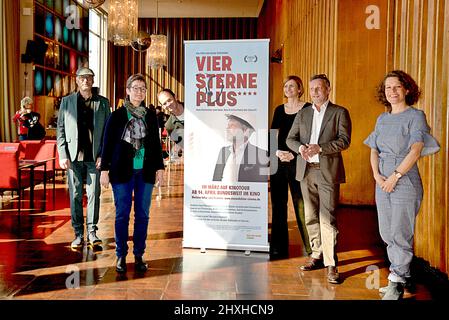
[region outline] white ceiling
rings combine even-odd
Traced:
[[[258,17],[263,4],[264,0],[138,0],[139,6],[139,17],[156,17],[156,12],[158,12],[158,17],[174,18],[175,17],[247,17]],[[107,11],[109,1],[107,0],[102,7]]]

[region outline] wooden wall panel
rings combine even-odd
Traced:
[[[420,159],[418,163],[424,186],[424,197],[421,210],[417,219],[415,238],[415,254],[425,259],[433,266],[446,273],[449,271],[449,242],[448,238],[449,226],[448,213],[449,199],[448,168],[449,164],[448,147],[448,111],[449,101],[448,97],[449,73],[449,1],[425,0],[397,0],[391,2],[391,13],[396,33],[393,42],[394,61],[391,67],[397,69],[402,69],[409,73],[418,81],[423,93],[417,107],[425,112],[433,135],[438,139],[442,147],[438,154]]]
[[[369,161],[370,149],[362,143],[373,130],[377,117],[386,109],[375,100],[376,88],[386,73],[387,53],[387,2],[382,0],[361,0],[359,1],[338,1],[338,8],[337,46],[336,57],[337,61],[336,66],[334,86],[335,95],[334,101],[348,108],[352,121],[352,140],[350,148],[342,154],[345,162],[347,183],[341,185],[341,202],[353,204],[375,204],[374,195],[375,185]],[[370,9],[375,7],[379,14],[379,25],[371,27],[375,13]]]
[[[308,80],[312,74],[321,73],[326,73],[333,83],[335,75],[335,53],[337,0],[321,1],[300,0],[294,1],[277,0],[273,1],[266,0],[264,4],[258,23],[258,38],[270,38],[270,53],[272,57],[278,49],[283,51],[283,64],[270,63],[270,122],[275,107],[283,102],[283,79],[291,73],[301,77],[306,87],[305,100],[310,100],[308,94]]]
[[[283,51],[283,43],[281,37],[282,32],[280,32],[282,24],[280,20],[281,16],[279,12],[282,6],[282,0],[275,1],[264,1],[260,17],[259,15],[257,30],[258,38],[266,38],[270,39],[269,48],[271,58],[277,50]],[[282,86],[283,68],[283,64],[277,63],[270,63],[269,68],[269,120],[271,124],[272,115],[274,108],[282,102],[283,96]]]
[[[125,81],[131,74],[139,72],[148,76],[147,82],[149,89],[147,93],[147,103],[157,105],[157,92],[166,87],[170,88],[177,96],[179,100],[184,101],[184,40],[205,40],[228,39],[253,39],[257,37],[257,18],[159,18],[157,27],[158,33],[167,35],[168,47],[168,65],[162,69],[152,70],[147,67],[146,60],[146,52],[138,53],[129,46],[123,47],[109,45],[109,51],[111,56],[109,70],[110,83],[109,90],[111,104],[116,105],[119,100],[125,96]],[[156,33],[156,19],[150,18],[140,18],[139,23],[139,30],[143,30],[150,34]]]

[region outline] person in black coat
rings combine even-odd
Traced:
[[[140,74],[134,74],[128,78],[126,86],[127,97],[124,102],[124,106],[114,111],[108,119],[105,130],[103,143],[100,181],[102,186],[107,187],[111,182],[116,210],[115,232],[117,263],[116,270],[120,273],[126,272],[126,258],[128,251],[128,228],[133,196],[134,191],[134,230],[133,239],[134,245],[135,267],[136,271],[145,272],[148,267],[143,258],[145,250],[150,208],[153,186],[161,185],[163,181],[164,166],[156,116],[154,111],[149,110],[143,103],[146,95],[146,84],[145,77]]]
[[[271,127],[276,133],[277,147],[275,153],[271,158],[271,166],[274,171],[270,178],[270,191],[272,207],[272,217],[270,251],[270,259],[273,260],[285,258],[289,256],[288,202],[289,190],[296,218],[297,225],[304,245],[305,252],[310,255],[311,251],[308,234],[305,223],[304,206],[300,185],[300,182],[296,180],[296,166],[297,156],[286,144],[286,139],[297,114],[301,109],[312,106],[311,104],[300,100],[304,92],[303,82],[298,76],[290,75],[284,81],[283,89],[285,98],[287,98],[287,102],[276,107],[273,117]]]

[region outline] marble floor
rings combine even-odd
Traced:
[[[100,220],[98,234],[103,241],[101,250],[93,250],[86,247],[74,252],[70,247],[73,235],[70,219],[68,193],[64,176],[58,175],[54,197],[51,187],[47,188],[47,194],[44,202],[41,187],[36,187],[36,209],[27,209],[26,200],[19,219],[17,215],[17,201],[6,194],[2,198],[0,212],[0,299],[13,300],[217,300],[379,300],[378,287],[385,285],[388,272],[382,243],[378,234],[376,214],[372,207],[340,207],[337,216],[340,233],[338,246],[339,268],[342,284],[331,284],[326,281],[325,269],[307,272],[300,271],[298,267],[307,260],[292,211],[289,212],[290,256],[286,259],[270,261],[268,253],[253,252],[248,255],[241,251],[209,250],[202,252],[198,249],[182,248],[183,226],[183,163],[173,163],[166,174],[171,183],[154,192],[145,258],[149,264],[149,269],[144,275],[133,272],[133,255],[128,255],[128,272],[124,275],[116,274],[115,267],[114,220],[115,216],[111,188],[102,190]],[[404,297],[411,300],[432,300],[432,290],[424,283],[417,281],[415,290]],[[129,241],[130,253],[133,241]]]

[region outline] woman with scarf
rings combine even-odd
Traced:
[[[164,166],[158,130],[158,125],[155,112],[145,107],[144,100],[146,96],[146,84],[145,77],[141,74],[134,74],[128,78],[126,85],[127,96],[124,102],[124,106],[114,111],[109,118],[105,127],[102,151],[100,184],[107,188],[111,182],[116,209],[115,234],[117,262],[116,271],[120,273],[127,272],[126,258],[128,251],[128,228],[133,196],[134,191],[134,215],[133,252],[135,259],[135,271],[144,272],[149,268],[143,259],[146,243],[150,208],[153,186],[162,184],[163,180]]]

